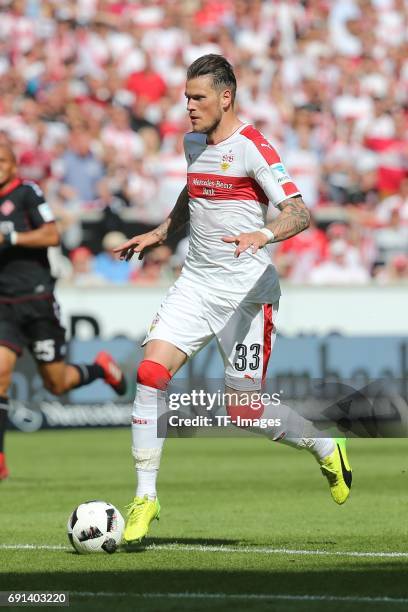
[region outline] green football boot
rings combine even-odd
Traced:
[[[347,457],[346,446],[346,440],[343,438],[336,438],[335,441],[336,446],[334,451],[322,460],[319,460],[322,474],[327,478],[333,500],[338,504],[343,504],[349,496],[352,482],[352,471]]]
[[[158,499],[153,500],[149,500],[147,494],[143,498],[139,497],[135,497],[133,501],[126,507],[127,513],[126,523],[124,533],[124,539],[127,544],[138,543],[145,537],[148,532],[150,525],[154,519],[159,520],[160,512],[160,505]]]

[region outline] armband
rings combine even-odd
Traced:
[[[258,231],[262,232],[268,239],[268,244],[273,242],[275,241],[275,237],[272,231],[266,227],[264,227],[260,229],[256,231]]]
[[[16,231],[12,231],[12,232],[4,234],[3,235],[4,240],[4,244],[8,246],[13,246],[17,244],[17,239],[18,235]]]

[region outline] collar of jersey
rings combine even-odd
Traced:
[[[223,144],[242,130],[249,125],[247,122],[245,122],[241,125],[235,130],[227,137],[221,141],[215,144],[209,143],[206,140],[205,142],[207,146],[217,146],[221,144]]]
[[[21,180],[19,178],[15,178],[7,187],[2,190],[1,188],[0,191],[0,197],[3,197],[10,193],[12,191],[21,184]]]

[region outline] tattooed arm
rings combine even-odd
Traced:
[[[282,202],[278,206],[281,211],[277,218],[267,225],[266,227],[272,231],[275,237],[274,242],[285,240],[301,232],[309,227],[310,221],[310,214],[303,201],[301,196],[296,196]]]
[[[308,228],[310,223],[310,214],[301,197],[302,196],[295,196],[284,201],[278,205],[281,211],[277,218],[265,227],[273,232],[274,238],[273,242],[283,241],[295,235]],[[236,247],[234,254],[236,258],[243,252],[250,248],[252,253],[255,254],[257,250],[264,247],[268,242],[268,237],[260,230],[232,236],[223,236],[222,241],[230,243],[235,243]]]
[[[186,185],[180,194],[174,207],[167,219],[155,229],[147,233],[135,236],[118,247],[113,250],[117,253],[120,253],[120,259],[130,260],[134,253],[138,253],[141,260],[147,249],[163,243],[167,237],[183,227],[189,221],[189,210],[188,205],[189,199],[187,187]]]
[[[174,207],[167,219],[153,231],[151,233],[155,236],[162,242],[167,239],[168,236],[173,234],[184,226],[189,221],[189,210],[188,206],[189,198],[186,185],[180,194]]]

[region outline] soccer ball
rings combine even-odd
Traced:
[[[109,503],[98,500],[92,500],[81,504],[73,511],[68,520],[67,527],[68,537],[74,549],[80,554],[99,553],[114,553],[121,541],[124,525],[124,519],[116,507]]]

